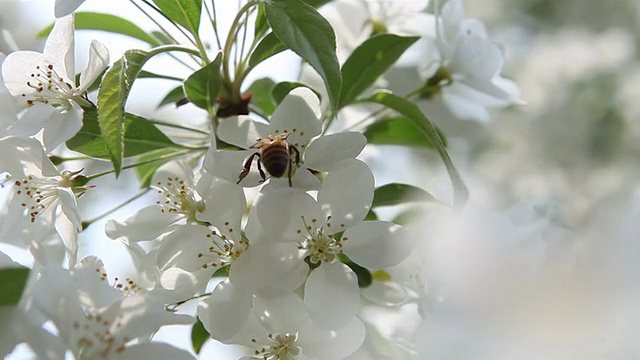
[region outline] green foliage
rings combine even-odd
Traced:
[[[202,0],[152,0],[167,17],[185,28],[197,37],[198,35],[200,21],[202,4]]]
[[[271,94],[276,84],[272,79],[268,78],[262,78],[253,82],[247,90],[252,96],[251,99],[251,103],[255,105],[261,111],[263,115],[268,116],[272,114],[276,108],[277,104],[274,100]]]
[[[210,338],[210,335],[205,328],[202,322],[198,318],[198,321],[194,324],[192,328],[191,335],[192,346],[195,353],[199,354],[200,351],[205,342]]]
[[[440,137],[436,128],[421,111],[417,105],[406,99],[385,91],[381,91],[361,101],[376,103],[387,107],[403,115],[412,121],[418,128],[431,142],[435,147],[443,161],[448,172],[454,188],[454,206],[459,207],[463,206],[466,202],[468,198],[468,190],[457,170],[453,164],[446,150],[444,142]]]
[[[161,44],[153,37],[133,23],[116,15],[88,12],[75,12],[75,28],[78,30],[97,30],[120,34],[135,38],[145,42],[153,46],[157,46]],[[37,36],[42,38],[47,37],[53,28],[53,23],[40,32]]]
[[[381,186],[375,189],[372,207],[387,206],[402,204],[409,202],[436,201],[436,199],[429,193],[421,188],[410,185],[397,183],[392,183]]]
[[[276,36],[293,51],[300,56],[316,70],[324,81],[333,109],[337,108],[341,90],[342,78],[336,52],[335,34],[330,24],[311,6],[300,0],[262,0],[265,5],[267,19]]]
[[[181,85],[172,89],[161,101],[157,106],[158,108],[169,104],[176,104],[177,102],[182,100],[186,98],[186,96],[184,93],[183,86]]]
[[[346,261],[345,264],[346,265],[353,270],[357,277],[358,285],[360,288],[364,288],[370,286],[373,281],[372,273],[367,269],[351,261]]]
[[[123,55],[104,75],[98,93],[98,113],[100,130],[109,151],[117,178],[122,168],[122,159],[124,155],[124,131],[125,105],[134,82],[139,75],[144,64],[151,58],[161,53],[169,51],[183,51],[198,54],[194,50],[178,46],[161,46],[147,51],[134,49],[126,51]]]
[[[140,183],[140,188],[146,188],[150,186],[152,179],[158,168],[167,162],[173,159],[180,150],[168,148],[165,148],[142,155],[137,159],[139,163],[145,163],[136,167],[135,170]]]
[[[249,59],[249,65],[252,67],[267,59],[272,56],[277,54],[287,49],[287,46],[272,32],[264,37],[259,43]]]
[[[338,108],[341,108],[353,102],[357,96],[367,89],[414,43],[420,38],[416,37],[404,37],[392,34],[379,34],[368,39],[357,47],[342,66],[342,77],[343,81]]]
[[[434,145],[428,137],[409,119],[405,117],[397,117],[393,118],[389,118],[378,121],[368,126],[364,132],[369,144],[390,145],[395,145],[421,147],[434,148]],[[446,139],[443,133],[438,129],[436,129],[440,138],[441,138],[446,147]]]
[[[220,70],[222,59],[222,53],[218,53],[217,57],[210,63],[195,72],[186,79],[183,85],[185,96],[195,105],[206,110],[212,109],[216,102],[222,83],[220,75]]]
[[[26,285],[30,271],[27,267],[18,267],[4,268],[0,269],[0,306],[13,306],[18,304]]]
[[[175,146],[173,142],[150,121],[142,117],[125,112],[125,117],[123,122],[124,130],[123,142],[124,144],[124,157],[129,157],[155,150]],[[95,108],[85,108],[83,116],[83,125],[80,131],[72,138],[65,143],[69,149],[76,151],[95,158],[106,159],[110,159],[110,153],[107,144],[101,135],[101,131],[98,119],[98,114]]]

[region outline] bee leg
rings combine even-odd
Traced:
[[[253,154],[245,161],[242,172],[239,175],[239,179],[236,184],[238,184],[249,174],[251,166],[255,157],[257,156],[260,157],[259,152],[258,154],[257,152]],[[260,166],[260,162],[258,162],[259,169],[262,176],[264,180],[264,174],[261,169]]]
[[[262,168],[261,161],[258,161],[258,170],[260,175],[262,179],[260,182],[261,183],[266,181],[266,176]]]
[[[292,187],[292,170],[294,163],[293,157],[293,153],[295,153],[295,165],[299,166],[300,162],[300,153],[298,149],[294,146],[290,146],[289,149],[290,161],[289,159],[288,178],[289,186]]]

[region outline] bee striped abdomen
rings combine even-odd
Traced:
[[[279,178],[283,176],[289,163],[289,150],[287,144],[284,142],[275,142],[270,145],[262,149],[261,158],[263,165],[269,174],[274,177]]]

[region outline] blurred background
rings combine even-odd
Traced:
[[[421,344],[406,345],[428,358],[640,358],[640,350],[633,326],[640,321],[640,108],[640,1],[631,0],[603,1],[598,0],[466,0],[466,16],[484,20],[491,38],[504,46],[506,63],[503,73],[521,87],[523,104],[494,112],[491,124],[459,122],[446,133],[452,157],[470,187],[472,204],[464,214],[441,221],[440,210],[429,210],[428,215],[415,226],[421,234],[420,266],[410,269],[427,295],[406,316],[422,315],[423,320],[406,332],[402,321],[383,335],[391,339],[412,338],[406,333],[418,334]],[[376,173],[377,185],[392,181],[419,185],[439,197],[446,197],[449,182],[432,150],[378,147],[363,155]],[[35,35],[54,20],[52,0],[28,1],[0,0],[0,29],[9,31],[16,43],[0,38],[0,51],[7,53],[13,48],[40,50],[44,42]],[[128,110],[164,119],[197,121],[205,115],[193,108],[156,108],[157,103],[174,85],[145,79],[135,86]],[[109,47],[112,61],[128,48],[141,47],[142,43],[105,33],[82,31],[76,37],[77,68],[85,66],[90,40],[97,39]],[[125,173],[126,186],[110,184],[108,178],[81,201],[82,211],[92,217],[101,212],[86,205],[108,193],[116,204],[137,191],[133,173]],[[88,0],[80,9],[84,11],[109,12],[127,18],[145,29],[154,29],[153,24],[137,14],[127,0],[100,1]],[[292,54],[283,54],[264,64],[255,78],[268,74],[278,81],[295,79],[299,72]],[[96,236],[93,246],[113,252],[110,242],[99,238],[102,225],[98,222],[87,236]],[[234,1],[217,2],[231,13],[237,8]],[[372,358],[395,358],[390,350],[386,350]],[[162,72],[163,63],[151,63],[150,71]],[[125,218],[136,204],[113,215]],[[118,267],[117,261],[104,260],[108,267]],[[402,70],[398,70],[396,81],[402,81]]]

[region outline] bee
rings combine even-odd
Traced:
[[[239,176],[238,184],[247,176],[255,157],[258,157],[258,170],[263,182],[267,179],[262,167],[263,166],[270,175],[276,178],[280,178],[287,172],[289,186],[292,187],[293,165],[300,166],[300,152],[296,147],[288,143],[287,138],[296,131],[292,130],[279,135],[271,135],[264,139],[258,139],[256,143],[249,148],[259,150],[247,158],[244,164],[243,169]]]

